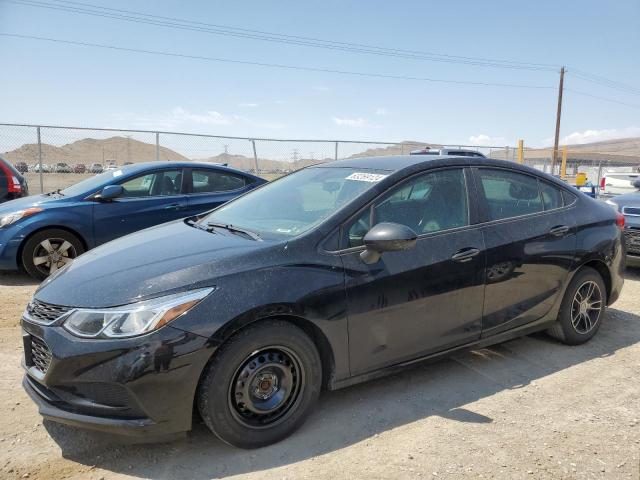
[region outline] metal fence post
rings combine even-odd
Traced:
[[[254,161],[255,165],[255,174],[258,175],[259,170],[257,153],[256,150],[255,140],[252,139],[251,141],[253,150]]]
[[[44,193],[43,180],[43,173],[42,154],[41,131],[41,129],[39,125],[37,128],[38,156],[39,160],[39,173],[40,189],[40,193]]]
[[[337,160],[338,160],[338,143],[340,143],[336,141],[335,144],[335,152],[334,159]]]
[[[159,135],[160,135],[159,132],[156,132],[156,161],[159,161],[160,159],[160,152]]]

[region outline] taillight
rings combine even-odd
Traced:
[[[22,187],[19,181],[16,176],[11,176],[11,178],[8,185],[8,192],[11,193],[21,193],[22,191]]]
[[[625,225],[625,219],[624,215],[619,212],[616,212],[616,223],[618,227],[622,230],[624,229]]]
[[[602,177],[600,181],[600,189],[602,190],[606,189],[605,188],[606,177]]]

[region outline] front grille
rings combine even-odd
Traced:
[[[49,348],[44,341],[36,337],[31,336],[31,364],[38,370],[44,374],[46,373],[48,369],[51,362],[51,352]]]
[[[630,207],[626,206],[628,207],[623,207],[622,212],[625,215],[636,216],[640,216],[640,207]]]
[[[58,318],[71,310],[71,307],[62,306],[49,304],[32,299],[27,306],[26,311],[30,318],[39,323],[46,324],[50,324]]]
[[[626,228],[624,232],[625,238],[626,248],[628,253],[636,254],[640,254],[640,229]]]

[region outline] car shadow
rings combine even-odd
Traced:
[[[37,286],[41,281],[34,279],[23,272],[12,272],[0,272],[0,287],[9,286]]]
[[[475,424],[492,423],[493,419],[464,406],[502,391],[521,388],[543,377],[593,359],[613,355],[616,351],[640,342],[640,316],[610,308],[597,336],[590,343],[575,347],[565,346],[540,333],[487,348],[461,352],[441,361],[422,365],[393,376],[322,395],[318,406],[305,425],[289,438],[275,445],[252,451],[238,450],[219,441],[199,422],[185,438],[162,444],[131,444],[123,445],[122,441],[48,422],[45,426],[62,451],[64,457],[88,466],[94,466],[114,472],[147,478],[164,479],[186,478],[207,479],[265,470],[298,462],[341,449],[397,427],[433,416],[443,417],[453,421]]]

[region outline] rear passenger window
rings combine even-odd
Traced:
[[[505,170],[489,169],[478,169],[482,186],[489,210],[489,220],[496,220],[520,216],[543,211],[543,204],[536,178],[526,175]]]
[[[193,193],[206,193],[230,191],[242,188],[247,184],[244,177],[223,171],[205,170],[200,170],[194,169],[192,172],[193,190],[192,188]]]
[[[565,207],[574,203],[576,199],[576,196],[569,192],[563,189],[562,194]]]
[[[550,210],[563,207],[562,190],[559,188],[545,182],[541,181],[539,184],[544,206],[544,210]]]
[[[373,213],[369,207],[354,221],[346,229],[348,234],[347,247],[353,247],[362,245],[362,239],[374,224],[385,222],[392,222],[408,226],[420,235],[469,225],[466,184],[463,169],[449,169],[429,173],[418,176],[404,183],[384,196],[373,205]]]

